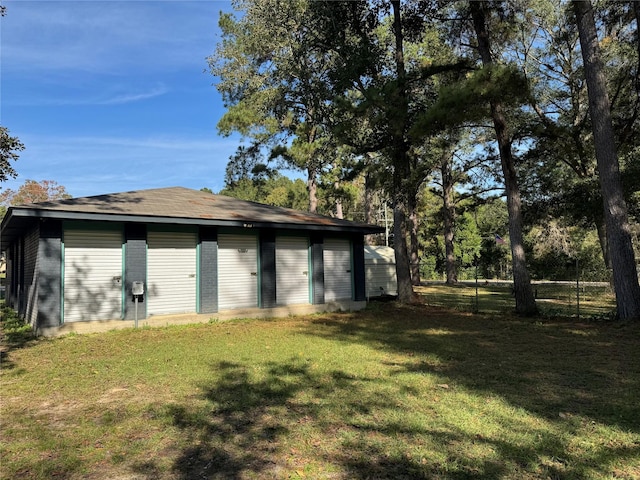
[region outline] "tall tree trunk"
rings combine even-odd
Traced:
[[[640,3],[636,0],[632,0],[634,10],[634,14],[636,22],[636,29],[637,51],[637,58],[638,66],[636,72],[636,77],[635,82],[636,92],[640,95]]]
[[[411,281],[413,286],[420,285],[421,281],[420,274],[419,249],[418,230],[418,220],[416,196],[412,195],[408,200],[409,206],[409,239],[410,237],[409,253]]]
[[[596,226],[597,233],[603,256],[604,263],[607,271],[611,271],[611,261],[609,253],[609,248],[607,238],[606,228],[606,224],[604,214],[596,214],[594,219]]]
[[[523,226],[520,194],[507,124],[502,103],[498,101],[491,101],[491,113],[499,149],[507,199],[507,203],[509,218],[509,229],[516,308],[516,312],[521,315],[536,315],[537,309],[534,294],[527,269],[522,230]],[[493,65],[493,61],[485,15],[486,1],[470,1],[470,6],[474,27],[478,42],[478,49],[484,66],[489,67]]]
[[[522,230],[523,226],[520,195],[515,168],[511,154],[511,144],[506,131],[506,126],[500,105],[492,106],[492,113],[495,117],[494,123],[501,153],[501,160],[507,198],[507,204],[509,220],[509,226],[510,244],[512,256],[512,265],[514,284],[514,292],[517,313],[524,315],[535,315],[537,311],[534,293],[531,284],[526,262]]]
[[[344,218],[343,209],[342,199],[336,199],[336,218],[341,219],[343,219]]]
[[[309,213],[317,213],[318,200],[317,197],[317,174],[315,168],[308,168],[307,172],[308,174],[307,182],[307,186],[309,197]]]
[[[365,223],[370,224],[376,224],[376,219],[373,210],[373,189],[371,177],[370,173],[366,170],[364,180],[364,211]],[[370,234],[365,236],[365,244],[370,245],[375,245],[376,234]]]
[[[625,320],[631,319],[640,320],[640,289],[632,244],[630,226],[628,220],[626,203],[624,198],[610,109],[610,105],[599,47],[592,6],[590,0],[578,1],[572,2],[576,18],[580,40],[589,100],[589,109],[592,122],[595,149],[601,192],[603,199],[606,225],[612,269],[618,316]]]
[[[336,218],[342,219],[344,218],[343,213],[343,206],[342,197],[338,196],[337,196],[335,201],[336,211],[335,209],[336,214]],[[335,183],[334,181],[334,187],[337,193],[340,189],[340,184],[337,180]]]
[[[445,255],[446,267],[446,283],[450,285],[457,283],[457,272],[454,248],[455,214],[455,207],[453,199],[453,179],[450,160],[450,152],[444,151],[441,164],[442,190],[444,230]]]
[[[410,164],[408,154],[409,147],[406,140],[405,135],[407,125],[408,103],[406,88],[406,73],[404,59],[400,4],[400,0],[391,0],[394,15],[393,26],[395,41],[395,55],[397,84],[395,101],[389,107],[389,123],[392,149],[394,214],[394,247],[398,288],[398,300],[402,303],[410,303],[413,299],[413,289],[411,280],[409,260],[407,248],[406,221],[408,205],[405,188],[406,182],[410,177]]]
[[[576,130],[576,134],[571,136],[579,159],[578,163],[568,162],[567,164],[581,180],[587,181],[591,179],[593,175],[586,166],[591,162],[592,158],[585,147],[583,139]],[[593,212],[592,215],[596,228],[605,266],[608,272],[611,270],[611,265],[607,238],[606,225],[604,217],[604,212],[601,206],[600,200],[592,202],[599,205],[594,208],[590,206],[589,210]]]
[[[410,303],[413,299],[413,289],[411,279],[409,264],[409,258],[407,250],[406,237],[406,206],[402,195],[398,195],[394,201],[393,216],[394,222],[393,227],[394,241],[393,245],[396,263],[396,271],[398,295],[398,301],[402,303]]]
[[[307,159],[306,163],[307,175],[307,186],[309,197],[309,213],[317,213],[317,204],[318,206],[317,191],[318,187],[317,182],[319,171],[317,164],[317,158],[315,158],[315,154],[312,153]],[[306,141],[311,148],[316,140],[317,130],[318,132],[317,125],[313,125],[309,130]],[[310,109],[308,116],[313,119],[314,109]],[[312,150],[316,150],[313,147]]]

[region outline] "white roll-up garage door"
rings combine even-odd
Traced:
[[[352,295],[351,249],[349,240],[341,239],[325,239],[323,256],[324,258],[324,283],[325,301],[351,299]]]
[[[147,264],[147,283],[145,295],[147,303],[147,314],[152,315],[176,313],[187,313],[196,311],[196,289],[197,257],[196,253],[197,237],[196,233],[188,232],[153,232],[148,232],[147,241],[148,245]]]
[[[218,298],[219,310],[258,307],[258,244],[257,237],[253,235],[243,235],[221,234],[218,237]]]
[[[291,305],[296,304],[309,303],[309,254],[308,239],[305,237],[283,237],[276,237],[276,301],[278,305]]]
[[[123,263],[122,252],[122,231],[85,230],[64,229],[64,322],[70,322],[100,320],[112,320],[122,318],[122,267]]]

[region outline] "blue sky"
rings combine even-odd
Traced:
[[[241,140],[237,137],[226,138],[217,135],[216,124],[224,112],[220,95],[213,85],[215,79],[208,71],[206,57],[212,53],[219,38],[218,12],[231,10],[231,2],[206,0],[181,1],[155,0],[102,1],[97,0],[55,1],[3,0],[8,14],[0,20],[1,49],[0,74],[0,120],[13,136],[18,136],[26,148],[14,165],[19,177],[0,185],[0,189],[17,189],[26,179],[58,181],[73,197],[168,186],[181,186],[197,189],[209,186],[214,192],[223,188],[225,165]]]

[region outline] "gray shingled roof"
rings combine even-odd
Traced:
[[[279,207],[265,205],[180,187],[170,187],[109,194],[30,204],[10,208],[2,223],[2,236],[3,244],[20,229],[25,220],[37,218],[56,218],[70,220],[96,220],[222,226],[263,227],[356,232],[366,234],[384,231],[380,227]]]

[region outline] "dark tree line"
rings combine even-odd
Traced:
[[[256,154],[235,164],[259,175],[284,166],[305,171],[310,211],[323,204],[327,214],[343,215],[348,185],[361,178],[366,198],[372,198],[371,190],[386,198],[393,211],[393,241],[396,257],[400,301],[409,302],[413,297],[413,284],[420,282],[419,199],[424,187],[437,178],[441,199],[448,282],[456,280],[456,205],[463,183],[480,203],[490,189],[502,184],[508,212],[508,236],[517,312],[529,316],[537,311],[531,284],[524,241],[528,211],[542,219],[583,217],[598,230],[604,258],[611,266],[620,317],[640,318],[640,297],[626,203],[638,186],[621,184],[621,172],[637,170],[640,49],[637,2],[619,2],[595,11],[590,1],[469,1],[409,0],[303,1],[238,0],[233,4],[242,15],[221,15],[222,41],[209,61],[228,110],[219,125],[221,133],[242,132],[250,146],[246,151]],[[570,202],[582,192],[588,193],[589,211]],[[365,220],[372,221],[370,202],[364,200]],[[318,201],[319,190],[332,202]]]

